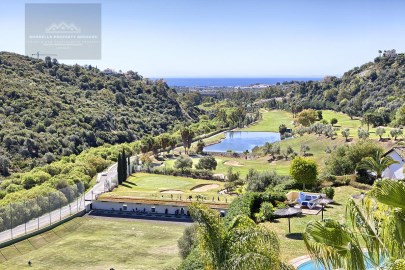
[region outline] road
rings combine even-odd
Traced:
[[[86,205],[90,204],[92,199],[95,199],[97,195],[101,194],[107,191],[106,184],[107,182],[111,187],[112,183],[112,179],[116,178],[117,174],[117,162],[109,167],[106,171],[97,174],[96,183],[85,195],[80,197],[76,200],[69,204],[59,209],[55,210],[50,213],[45,214],[35,219],[31,220],[24,224],[17,226],[12,229],[4,231],[0,233],[0,243],[4,242],[17,237],[36,230],[43,227],[47,226],[84,209]]]

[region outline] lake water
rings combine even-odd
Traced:
[[[279,133],[271,132],[258,132],[236,131],[225,132],[226,138],[221,141],[220,143],[208,146],[204,148],[204,151],[211,152],[226,152],[231,149],[234,152],[241,153],[247,150],[251,151],[255,146],[263,146],[267,142],[271,143],[276,142],[281,140]]]

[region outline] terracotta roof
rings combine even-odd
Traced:
[[[393,148],[384,154],[384,156],[389,154],[390,153],[394,151],[395,152],[401,157],[404,162],[405,160],[405,147],[393,147]]]
[[[197,202],[195,201],[186,201],[166,200],[150,199],[140,198],[125,196],[115,196],[113,197],[104,197],[97,199],[97,201],[108,202],[132,203],[146,204],[151,205],[157,205],[180,206],[184,206],[184,207],[188,206],[193,202]],[[226,209],[229,207],[228,204],[224,203],[220,203],[208,201],[201,202],[213,209]]]

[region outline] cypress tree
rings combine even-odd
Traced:
[[[130,156],[128,156],[127,159],[127,164],[129,169],[129,173],[131,173],[131,169]]]
[[[122,184],[122,164],[121,166],[122,161],[121,159],[121,155],[119,152],[118,156],[117,165],[117,176],[118,184]]]
[[[127,173],[127,162],[125,150],[123,148],[122,157],[122,165],[123,181],[127,180],[126,179],[128,174]]]

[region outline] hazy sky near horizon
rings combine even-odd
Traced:
[[[401,52],[405,52],[405,1],[354,0],[285,0],[281,1],[227,0],[216,1],[212,0],[104,0],[96,1],[90,0],[85,3],[102,3],[102,60],[62,61],[68,63],[91,64],[100,68],[112,68],[118,70],[134,70],[147,77],[268,77],[340,75],[352,68],[373,60],[378,54],[378,50],[396,49]],[[0,0],[0,51],[8,51],[25,54],[24,32],[25,20],[25,3],[80,3],[80,1],[46,1]]]

